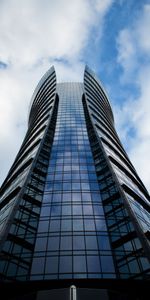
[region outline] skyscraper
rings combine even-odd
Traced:
[[[147,191],[130,161],[119,139],[114,127],[114,119],[112,110],[106,94],[95,74],[86,66],[83,83],[57,83],[54,66],[42,77],[32,96],[27,133],[17,156],[1,188],[0,217],[0,226],[1,238],[0,243],[1,261],[0,266],[1,282],[9,283],[27,282],[31,285],[37,283],[36,291],[41,289],[43,282],[49,284],[50,295],[39,292],[31,299],[70,299],[66,295],[72,299],[86,299],[86,288],[94,283],[100,286],[103,281],[106,287],[96,293],[95,300],[103,293],[103,299],[109,299],[109,287],[106,282],[122,282],[126,279],[146,281],[150,278],[150,240],[149,196]],[[68,292],[68,284],[72,286]],[[67,288],[62,290],[58,287]],[[75,289],[78,284],[79,289]],[[57,286],[57,291],[53,292]]]

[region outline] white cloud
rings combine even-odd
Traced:
[[[100,21],[99,17],[103,18],[104,15],[113,0],[103,2],[106,4],[100,5],[102,1],[78,0],[74,1],[64,0],[51,1],[43,0],[27,0],[24,2],[17,0],[9,0],[7,1],[3,1],[3,6],[1,3],[1,11],[0,15],[1,19],[0,36],[1,36],[0,57],[1,60],[20,64],[24,65],[36,63],[40,59],[50,57],[58,58],[63,57],[71,60],[77,57],[85,46],[92,26],[96,25],[98,21]],[[7,48],[8,44],[11,48]]]
[[[20,146],[27,127],[27,120],[28,106],[35,86],[44,73],[54,63],[58,76],[58,80],[82,80],[81,75],[81,70],[83,74],[84,58],[83,53],[86,46],[92,33],[93,28],[98,28],[97,33],[100,37],[104,17],[114,0],[101,1],[99,0],[78,0],[74,1],[66,0],[58,0],[54,1],[44,0],[28,0],[24,1],[16,0],[1,0],[0,3],[0,61],[9,64],[7,68],[0,69],[0,138],[0,163],[1,167],[0,176],[1,181],[5,178],[6,174],[10,167]]]
[[[150,57],[150,40],[149,36],[150,20],[150,4],[148,4],[144,6],[142,18],[141,17],[139,21],[137,21],[137,27],[136,29],[138,41],[139,46],[144,53]]]
[[[128,99],[121,109],[120,129],[120,133],[123,134],[124,142],[128,143],[129,155],[138,172],[146,186],[150,189],[150,168],[149,170],[150,160],[149,156],[150,150],[150,120],[149,116],[150,112],[150,41],[149,37],[150,19],[150,5],[145,5],[138,18],[130,28],[126,28],[121,31],[117,40],[118,50],[118,62],[122,65],[123,71],[122,84],[130,83],[136,85],[138,92],[138,97],[133,96]],[[134,135],[130,134],[131,130],[134,130]]]
[[[122,66],[125,72],[128,73],[128,77],[129,75],[129,73],[135,69],[137,61],[136,60],[136,45],[134,41],[134,37],[132,32],[127,29],[123,29],[120,33],[118,39],[117,38],[118,50],[118,64],[119,62]]]
[[[118,55],[118,61],[122,66],[124,70],[125,75],[128,76],[128,72],[131,71],[135,71],[137,67],[142,67],[141,63],[140,65],[141,59],[142,56],[143,58],[145,54],[145,59],[150,59],[150,41],[149,37],[150,19],[150,4],[149,6],[148,4],[143,6],[143,10],[137,19],[135,20],[133,25],[129,28],[125,28],[121,30],[117,39]]]
[[[99,14],[105,14],[110,7],[114,1],[115,0],[111,1],[113,0],[107,0],[103,1],[99,0],[94,0],[93,3],[95,6],[96,10],[99,10],[97,11],[101,13]]]
[[[88,28],[92,18],[91,13],[85,1],[80,1],[78,0],[74,2],[58,0],[59,1],[46,1],[36,0],[26,1],[23,5],[22,1],[16,0],[3,1],[3,6],[1,12],[1,30],[0,28],[1,41],[0,56],[2,61],[4,60],[23,65],[36,63],[40,59],[50,57],[55,57],[59,58],[63,56],[72,57],[76,56],[82,45],[83,46],[86,39]],[[7,45],[12,47],[8,50]],[[83,27],[81,32],[81,26]]]

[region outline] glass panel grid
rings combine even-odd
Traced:
[[[58,84],[59,106],[55,134],[50,159],[43,200],[37,237],[37,244],[40,239],[40,249],[36,245],[33,260],[37,257],[44,257],[43,265],[45,264],[44,272],[46,276],[65,278],[81,277],[93,277],[94,275],[101,278],[103,273],[114,273],[114,268],[110,267],[109,271],[104,265],[103,256],[109,257],[113,265],[109,242],[99,188],[87,132],[84,113],[82,104],[83,84],[70,83],[68,84]],[[38,276],[41,272],[34,263],[32,274]],[[51,262],[52,266],[47,266],[47,262]]]

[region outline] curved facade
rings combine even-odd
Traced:
[[[121,144],[114,127],[114,118],[108,98],[100,82],[89,68],[85,68],[83,83],[56,83],[56,74],[53,66],[43,77],[36,88],[31,101],[28,130],[19,152],[1,188],[0,219],[1,240],[0,244],[1,258],[1,281],[37,281],[56,280],[59,286],[60,280],[72,280],[71,284],[82,279],[92,280],[115,279],[141,279],[145,280],[150,278],[150,251],[149,241],[150,235],[149,196]]]

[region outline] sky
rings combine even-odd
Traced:
[[[85,63],[97,74],[107,92],[114,114],[116,128],[122,143],[145,186],[150,192],[150,73],[150,0],[77,0],[73,1],[67,0],[0,0],[0,186],[6,176],[20,147],[27,129],[30,99],[38,82],[45,72],[53,65],[55,66],[58,82],[65,81],[83,81]]]

